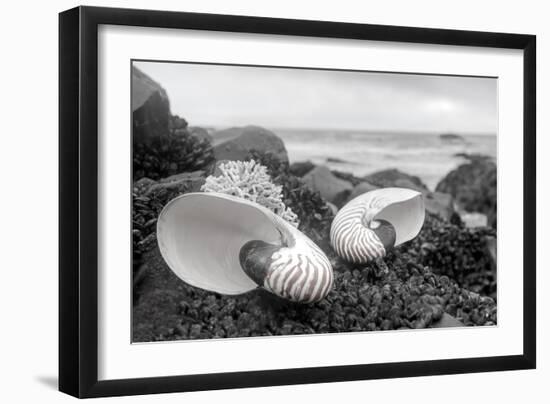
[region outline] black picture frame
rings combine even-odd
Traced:
[[[495,371],[536,368],[536,229],[536,36],[528,35],[360,24],[176,12],[86,7],[78,7],[59,14],[59,251],[59,390],[80,398],[283,385]],[[524,173],[523,296],[523,355],[490,357],[289,369],[99,381],[98,376],[98,158],[98,54],[98,28],[100,24],[149,27],[350,39],[518,49],[523,50],[524,71],[523,108]]]

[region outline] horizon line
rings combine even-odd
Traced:
[[[217,131],[235,128],[240,128],[248,126],[256,126],[273,131],[281,130],[292,131],[326,131],[357,132],[387,134],[411,134],[434,135],[445,135],[474,136],[497,136],[499,132],[485,132],[481,131],[477,132],[469,131],[457,131],[447,130],[443,131],[425,130],[410,130],[388,129],[355,128],[339,128],[301,127],[293,127],[275,126],[255,124],[231,125],[225,125],[199,124],[194,125],[188,123],[188,127],[197,127],[213,129]]]

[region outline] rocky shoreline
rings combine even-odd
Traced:
[[[496,163],[481,156],[466,156],[465,163],[445,176],[433,192],[418,178],[393,169],[377,172],[361,178],[304,161],[290,165],[284,144],[276,134],[256,126],[229,129],[213,135],[200,127],[189,127],[187,121],[170,113],[169,101],[162,87],[134,68],[133,87],[139,96],[133,104],[134,147],[133,166],[133,298],[133,341],[148,341],[381,330],[446,326],[449,319],[460,325],[496,325]],[[265,166],[274,183],[282,186],[284,202],[299,217],[301,230],[322,248],[330,259],[335,272],[334,287],[326,299],[318,303],[305,305],[287,302],[260,290],[234,297],[208,292],[185,284],[169,270],[159,253],[155,236],[156,220],[164,205],[178,194],[199,191],[207,176],[213,172],[219,161],[253,159]],[[382,259],[367,265],[352,265],[338,258],[329,244],[328,236],[331,222],[338,209],[355,196],[380,187],[402,187],[415,189],[423,193],[427,211],[424,227],[416,239],[397,248]],[[464,223],[468,214],[481,214],[487,219]]]

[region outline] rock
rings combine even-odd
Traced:
[[[450,220],[455,213],[453,199],[451,195],[445,193],[437,192],[423,192],[425,205],[427,211],[433,214],[439,215],[442,218],[446,220]]]
[[[460,217],[465,226],[469,228],[482,227],[487,226],[488,222],[487,215],[477,212],[461,212]]]
[[[486,242],[486,246],[488,254],[491,258],[491,266],[492,270],[496,272],[497,258],[497,241],[496,237],[490,236],[486,236],[485,238]]]
[[[303,181],[312,189],[319,192],[324,199],[336,205],[337,207],[341,207],[348,199],[348,197],[354,187],[347,181],[340,179],[333,175],[329,168],[325,166],[318,166],[303,177]]]
[[[388,169],[373,173],[364,177],[364,180],[379,187],[399,187],[413,189],[422,192],[429,191],[427,186],[421,181],[419,177],[410,175],[402,172],[396,169]]]
[[[308,161],[304,161],[306,162],[296,162],[292,164],[291,164],[289,169],[290,173],[298,177],[302,177],[308,173],[315,168],[315,166],[312,162]]]
[[[368,182],[364,181],[354,187],[348,197],[348,201],[349,201],[362,194],[380,188]]]
[[[325,159],[327,163],[346,164],[354,164],[350,162],[340,158],[329,157]]]
[[[478,153],[470,153],[461,152],[453,154],[455,157],[459,157],[464,159],[470,162],[491,162],[495,163],[496,161],[493,157],[486,155]]]
[[[157,83],[148,76],[135,67],[132,67],[132,100],[133,122],[133,142],[149,142],[151,139],[169,135],[171,117],[169,100],[166,91]]]
[[[497,173],[497,168],[495,163],[489,158],[484,159],[479,158],[471,158],[469,162],[461,165],[456,169],[447,174],[447,176],[440,181],[436,188],[436,191],[451,194],[454,199],[459,211],[474,212],[478,212],[487,215],[488,224],[496,229],[497,187],[496,179]]]
[[[349,182],[354,186],[356,186],[365,181],[363,178],[357,177],[350,173],[336,170],[331,170],[333,174],[337,177],[341,179]]]
[[[213,139],[211,135],[209,134],[207,130],[201,127],[195,126],[190,126],[192,127],[188,127],[188,130],[191,135],[192,136],[200,140],[206,140],[211,143],[212,143]]]
[[[188,123],[184,118],[177,116],[179,115],[173,115],[175,116],[171,116],[169,123],[169,128],[175,131],[182,130],[184,130],[188,128]]]
[[[444,313],[441,318],[441,319],[431,324],[431,328],[436,328],[455,327],[462,327],[465,325],[464,324],[454,317],[446,313]]]
[[[212,141],[215,159],[218,160],[246,160],[252,151],[271,154],[274,158],[288,165],[288,156],[283,141],[272,132],[263,128],[256,126],[245,126],[232,128],[215,132],[212,136]]]
[[[456,134],[448,133],[446,134],[442,134],[439,136],[442,141],[453,143],[465,143],[465,139],[461,136]]]

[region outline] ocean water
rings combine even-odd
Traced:
[[[357,176],[363,176],[381,170],[395,168],[406,173],[420,177],[427,186],[433,190],[441,179],[449,172],[466,161],[463,157],[456,156],[457,153],[477,153],[490,156],[496,159],[496,135],[460,135],[463,140],[453,140],[443,139],[436,134],[400,133],[383,133],[352,131],[306,130],[272,129],[283,140],[291,163],[309,160],[316,164],[323,164],[332,169],[351,173]]]

